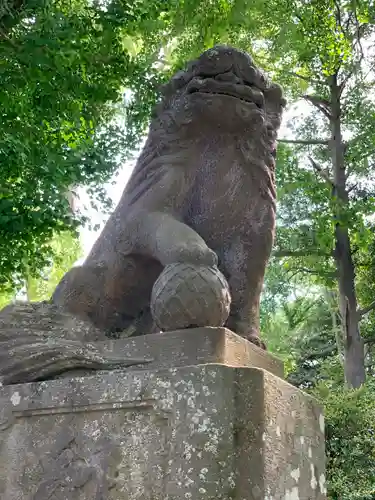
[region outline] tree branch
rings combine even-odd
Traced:
[[[341,97],[343,91],[348,81],[352,77],[356,70],[360,65],[364,58],[364,52],[361,40],[364,30],[366,26],[365,24],[360,24],[358,19],[355,4],[354,9],[350,14],[347,22],[346,31],[348,31],[350,22],[351,22],[353,15],[355,20],[356,36],[356,44],[359,49],[359,59],[353,64],[352,68],[344,78],[342,82],[339,85],[339,97]]]
[[[354,5],[354,14],[356,25],[356,40],[359,47],[360,52],[360,56],[359,63],[363,60],[365,54],[364,53],[363,47],[361,41],[362,36],[366,26],[366,24],[360,24],[359,20],[358,19],[356,7]]]
[[[350,71],[349,70],[348,74],[347,74],[339,85],[339,92],[338,94],[340,98],[341,98],[343,91],[347,83],[353,75],[354,71],[354,69]]]
[[[347,35],[349,33],[347,33],[348,31],[350,26],[351,20],[352,22],[353,14],[354,14],[353,11],[350,11],[348,14],[345,24],[345,30]]]
[[[339,2],[336,0],[334,0],[335,5],[336,9],[336,22],[337,24],[341,29],[342,32],[342,23],[341,21],[342,17],[341,13],[340,6]]]
[[[290,139],[278,139],[278,142],[283,143],[295,144],[308,145],[328,145],[330,140],[326,139],[306,139],[308,140],[298,139],[294,140]]]
[[[273,256],[278,258],[287,257],[303,257],[314,256],[325,257],[329,258],[333,256],[333,253],[329,253],[321,251],[317,249],[294,250],[291,250],[285,249],[283,250],[278,250],[273,253]]]
[[[358,317],[361,319],[362,317],[370,312],[375,309],[375,301],[373,301],[370,305],[362,309],[358,309],[357,312]]]
[[[315,170],[326,182],[330,184],[330,186],[334,186],[334,182],[333,181],[330,177],[328,172],[325,170],[323,170],[321,166],[317,164],[311,156],[309,156],[309,159],[312,165]]]
[[[325,82],[314,78],[310,78],[303,75],[301,75],[295,72],[287,71],[286,70],[285,74],[288,75],[298,78],[308,83],[318,85],[324,85],[327,83]]]
[[[358,187],[358,183],[355,183],[354,185],[347,189],[347,194],[349,194]]]
[[[291,269],[287,271],[288,279],[288,280],[292,280],[297,275],[302,273],[314,275],[327,278],[337,278],[337,273],[335,272],[329,272],[323,271],[313,270],[306,268],[299,268],[295,270]],[[288,275],[288,272],[293,272],[290,274],[292,275]]]
[[[317,96],[307,95],[303,95],[302,97],[309,102],[325,115],[328,119],[332,119],[332,115],[330,111],[330,105],[329,101]]]
[[[323,106],[329,110],[331,106],[331,104],[328,100],[316,95],[310,95],[306,94],[302,96],[302,97],[310,102],[315,105],[319,105]]]
[[[337,277],[337,272],[331,271],[333,272],[315,270],[306,268],[298,268],[297,270],[296,268],[296,273],[303,273],[315,275],[328,277],[333,278]]]

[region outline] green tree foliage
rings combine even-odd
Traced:
[[[342,358],[337,342],[337,329],[338,331],[336,304],[327,300],[327,292],[322,288],[312,287],[310,282],[306,281],[299,287],[291,287],[287,297],[279,295],[276,299],[279,305],[273,310],[263,311],[262,315],[267,315],[262,324],[263,335],[271,352],[275,354],[284,361],[287,380],[294,385],[304,390],[314,388],[320,381],[329,380],[335,384],[342,385]]]
[[[45,2],[25,2],[20,10],[17,24],[9,28],[9,19],[3,16],[3,30],[0,39],[0,166],[1,170],[0,193],[0,286],[21,281],[26,272],[33,274],[46,265],[52,249],[49,243],[53,233],[77,226],[78,219],[71,214],[65,194],[70,187],[78,184],[92,186],[93,196],[103,198],[102,184],[118,165],[118,155],[122,137],[121,129],[111,122],[115,111],[113,104],[119,100],[123,78],[132,70],[133,65],[122,47],[117,26],[97,8],[88,7],[88,2]]]
[[[28,301],[38,301],[49,300],[54,290],[64,275],[82,256],[82,249],[78,238],[71,231],[65,231],[54,235],[50,243],[53,253],[53,257],[45,268],[40,270],[37,277],[31,276],[26,276],[25,281],[25,289]]]
[[[368,241],[368,245],[363,247],[355,253],[354,257],[357,264],[356,271],[356,281],[359,300],[360,303],[367,305],[369,312],[363,316],[361,323],[361,333],[364,339],[365,343],[366,362],[368,374],[374,376],[375,362],[375,312],[373,308],[375,299],[375,227],[372,225],[368,225],[371,233]]]
[[[357,387],[365,380],[365,354],[358,324],[369,304],[363,304],[362,310],[358,305],[356,273],[359,255],[363,256],[372,236],[367,217],[375,211],[374,183],[369,182],[374,160],[373,154],[375,106],[369,92],[374,76],[372,64],[364,55],[371,47],[374,30],[374,8],[371,2],[324,1],[320,2],[294,2],[290,5],[282,0],[266,3],[278,15],[264,18],[265,28],[270,37],[268,48],[273,55],[270,60],[292,97],[296,95],[299,86],[287,84],[291,77],[301,82],[299,91],[311,108],[311,114],[294,126],[295,137],[290,142],[290,147],[280,148],[278,167],[280,201],[278,243],[276,254],[283,257],[286,270],[315,275],[319,282],[339,291],[340,316],[345,353],[345,373],[347,384]]]
[[[326,290],[320,287],[312,286],[310,276],[297,283],[290,282],[287,297],[282,293],[287,283],[281,289],[281,293],[273,299],[279,304],[273,309],[267,310],[268,300],[264,302],[268,319],[264,324],[268,329],[264,330],[264,336],[272,352],[283,359],[286,363],[287,381],[310,393],[319,400],[324,407],[326,430],[327,478],[328,500],[371,500],[375,490],[375,442],[374,438],[375,408],[375,387],[372,376],[359,390],[350,390],[344,386],[342,357],[337,342],[337,300]],[[273,288],[266,283],[265,290]],[[270,277],[272,282],[275,271]],[[303,290],[304,295],[297,294]]]
[[[49,243],[52,250],[52,255],[49,259],[49,262],[35,275],[26,274],[23,278],[22,283],[23,286],[18,295],[11,291],[3,291],[0,295],[0,310],[17,298],[23,297],[29,301],[40,301],[49,300],[55,288],[63,276],[82,256],[82,249],[78,238],[73,232],[66,230],[54,235]]]
[[[125,157],[131,153],[144,130],[150,115],[150,109],[157,96],[157,86],[163,78],[163,63],[155,64],[167,37],[186,27],[180,22],[188,19],[188,13],[196,6],[190,1],[181,12],[173,2],[140,0],[129,2],[122,0],[97,1],[84,0],[8,0],[0,5],[0,287],[11,289],[20,284],[25,273],[35,274],[48,263],[52,250],[49,242],[54,233],[76,227],[83,222],[83,218],[70,212],[65,193],[77,185],[86,186],[95,202],[107,201],[102,187]],[[124,89],[134,93],[127,106],[126,129],[124,129]]]
[[[375,492],[375,383],[371,380],[358,390],[349,390],[344,388],[320,387],[315,391],[315,395],[323,402],[325,410],[326,428],[326,450],[327,460],[328,494],[329,500],[370,500],[374,498]]]
[[[227,38],[239,7],[229,0],[211,3],[195,0],[172,2],[165,0],[106,0],[8,0],[0,4],[0,172],[0,288],[11,288],[20,283],[25,272],[34,274],[46,264],[52,252],[49,242],[53,233],[78,226],[83,218],[70,213],[64,193],[76,185],[87,186],[93,200],[105,200],[102,185],[113,173],[124,157],[131,152],[144,131],[157,95],[158,84],[176,67],[221,37]],[[126,109],[126,128],[119,126],[118,114],[123,110],[123,93],[126,88],[129,92]]]

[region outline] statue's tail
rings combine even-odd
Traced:
[[[105,335],[83,322],[66,314],[50,303],[18,303],[7,307],[0,312],[0,383],[4,385],[39,381],[54,378],[68,372],[76,371],[105,370],[120,368],[124,368],[131,365],[141,365],[150,361],[146,359],[125,359],[115,355],[106,349],[104,344],[94,340],[105,340]]]

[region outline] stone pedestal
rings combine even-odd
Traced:
[[[117,340],[97,343],[105,351],[110,351],[121,355],[125,358],[147,359],[147,364],[143,365],[148,369],[178,367],[192,365],[215,363],[231,366],[250,366],[264,369],[282,378],[284,374],[283,364],[280,360],[225,328],[202,327],[163,333],[136,337],[123,340]],[[137,364],[128,369],[140,369]]]
[[[211,341],[206,344],[206,365],[202,349],[181,349],[180,365],[169,368],[151,366],[138,370],[103,372],[89,376],[2,387],[0,393],[0,500],[282,500],[323,500],[325,496],[324,471],[324,422],[321,410],[312,399],[270,372],[250,365],[251,352],[277,371],[279,364],[253,347],[247,345],[249,355],[245,366],[246,356],[230,356],[228,349],[232,342],[234,351],[242,340],[222,329],[210,329]],[[183,335],[187,340],[189,331],[172,333],[177,341]],[[162,350],[143,346],[150,356]],[[199,352],[201,364],[189,366]],[[216,344],[216,351],[207,347]],[[146,342],[141,337],[134,342]]]

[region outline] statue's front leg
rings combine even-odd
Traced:
[[[188,262],[211,266],[217,264],[217,256],[196,232],[178,219],[181,207],[185,200],[186,193],[191,186],[191,180],[186,174],[186,168],[167,166],[156,169],[157,177],[144,180],[144,185],[136,178],[130,181],[130,186],[104,228],[82,267],[73,269],[66,274],[53,294],[52,300],[70,312],[88,319],[101,328],[111,331],[120,331],[134,325],[138,334],[139,329],[152,329],[152,320],[148,311],[152,287],[163,267],[171,263]],[[144,315],[145,321],[139,321],[140,315]],[[137,185],[141,192],[137,198]]]
[[[171,214],[162,212],[148,212],[144,210],[137,214],[137,216],[135,220],[129,222],[127,229],[129,236],[132,240],[132,244],[135,253],[152,257],[157,260],[164,266],[174,263],[184,262],[201,265],[212,266],[216,266],[218,261],[216,253],[211,250],[200,235],[187,225],[179,220]]]
[[[137,177],[136,171],[117,209],[117,222],[124,224],[118,232],[124,232],[121,239],[127,243],[129,251],[157,259],[163,266],[179,262],[185,262],[210,266],[217,265],[217,256],[194,230],[183,222],[181,214],[184,205],[195,178],[195,169],[186,163],[186,157],[174,158],[175,164],[158,164],[162,161],[159,157],[149,166],[149,171],[154,173],[147,178],[142,180],[144,184],[142,194],[137,199],[137,190],[142,183]]]

